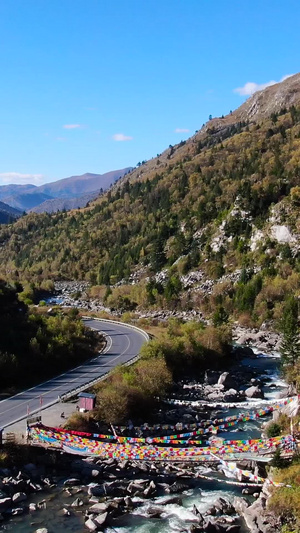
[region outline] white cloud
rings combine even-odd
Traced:
[[[14,172],[8,172],[4,173],[0,173],[0,181],[4,184],[40,184],[43,180],[44,176],[41,174],[25,174]]]
[[[237,93],[242,96],[249,96],[253,94],[258,91],[265,89],[265,88],[276,84],[285,80],[291,76],[294,74],[284,75],[279,81],[272,80],[263,84],[259,84],[254,82],[248,82],[242,87],[235,88],[233,92]]]
[[[113,140],[118,141],[130,141],[134,138],[133,137],[124,135],[123,133],[117,133],[112,136]]]
[[[63,125],[63,128],[66,129],[77,129],[82,127],[82,125],[78,124],[67,124]]]
[[[175,133],[188,133],[190,130],[186,128],[177,128],[173,131],[175,131]]]

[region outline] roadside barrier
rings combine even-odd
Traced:
[[[67,393],[60,396],[59,401],[65,401],[85,390],[102,381],[106,379],[110,375],[110,370],[103,375],[92,380],[85,384],[80,386],[73,389]],[[92,317],[83,316],[81,319],[85,321],[90,320],[114,324],[123,326],[128,327],[137,331],[142,335],[148,343],[150,339],[149,336],[145,331],[138,327],[130,324],[126,324],[118,321],[113,320],[103,319]],[[121,366],[129,366],[135,363],[139,359],[139,355],[136,355],[128,361]],[[105,349],[100,353],[105,353],[106,348]],[[103,333],[100,331],[99,329],[99,333]]]
[[[110,372],[108,372],[103,375],[88,382],[80,387],[76,387],[68,392],[68,393],[57,396],[57,398],[46,403],[46,402],[34,409],[30,409],[30,414],[31,416],[38,413],[42,410],[50,407],[61,401],[65,401],[101,381],[107,379]],[[147,342],[150,340],[149,336],[146,332],[139,328],[135,326],[112,320],[94,318],[92,317],[81,317],[85,320],[94,320],[117,324],[131,328],[136,330],[141,333]],[[28,415],[24,414],[12,420],[8,423],[2,426],[2,429],[4,429],[27,418]],[[124,366],[129,366],[137,361],[140,356],[137,355],[124,364]],[[39,400],[41,396],[39,392],[36,397],[31,399]],[[67,373],[63,373],[56,377],[56,378],[64,376]],[[80,368],[81,364],[80,366],[71,370],[76,370],[76,368]],[[30,390],[34,389],[36,387],[32,387]],[[48,380],[46,383],[52,380]]]
[[[87,320],[92,320],[109,323],[113,323],[119,325],[131,328],[132,329],[134,329],[143,335],[146,341],[149,342],[150,339],[149,334],[140,328],[131,324],[126,323],[114,320],[100,318],[92,317],[82,316],[82,319],[86,321]]]

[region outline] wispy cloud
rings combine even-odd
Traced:
[[[253,94],[258,91],[265,89],[265,88],[276,84],[285,80],[294,74],[284,75],[279,81],[272,80],[268,82],[261,84],[260,84],[253,82],[247,82],[243,87],[239,87],[233,90],[233,92],[237,93],[242,96],[249,96]]]
[[[39,184],[43,181],[44,177],[42,174],[25,174],[14,172],[8,172],[4,173],[0,173],[0,181],[4,184]]]
[[[63,125],[64,130],[65,129],[69,129],[69,130],[82,128],[83,126],[79,124],[67,124]]]
[[[113,140],[118,141],[130,141],[134,138],[133,137],[124,135],[123,133],[117,133],[112,136]]]
[[[175,133],[188,133],[190,130],[186,128],[177,128],[173,131],[175,131]]]

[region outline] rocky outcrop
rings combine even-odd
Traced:
[[[233,338],[237,345],[246,346],[252,346],[264,353],[270,353],[275,351],[279,352],[281,341],[281,337],[279,334],[269,330],[267,324],[263,324],[259,330],[255,329],[250,329],[244,328],[238,325],[233,328]]]
[[[233,505],[235,509],[244,519],[247,526],[252,533],[275,533],[281,531],[281,524],[280,520],[267,510],[267,500],[270,495],[268,488],[268,483],[266,482],[260,495],[256,501],[251,505],[243,498],[234,498]]]

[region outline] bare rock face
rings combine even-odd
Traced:
[[[278,83],[274,82],[269,86],[262,90],[258,91],[253,94],[237,109],[223,118],[216,117],[207,122],[200,131],[200,135],[209,133],[220,134],[224,132],[233,124],[240,122],[259,122],[271,116],[271,114],[279,112],[285,108],[287,109],[294,105],[299,105],[300,99],[300,74],[298,73]]]
[[[233,502],[233,506],[237,513],[243,517],[247,526],[252,533],[276,533],[281,531],[281,527],[280,520],[267,510],[267,500],[270,495],[266,482],[261,493],[256,501],[250,506],[249,502],[243,498],[239,497],[234,497]]]
[[[249,502],[244,498],[236,496],[235,496],[233,500],[233,506],[237,513],[241,515],[242,515],[249,506]]]
[[[300,92],[300,74],[296,74],[279,83],[275,83],[263,90],[254,93],[235,113],[239,115],[240,119],[245,120],[250,120],[254,118],[257,120],[265,118],[269,116],[274,112],[278,112],[282,109],[291,107],[299,102]]]
[[[246,509],[243,514],[246,524],[249,528],[251,532],[256,533],[275,533],[281,530],[281,526],[277,518],[273,514],[269,513],[265,510],[265,499],[261,497]]]

